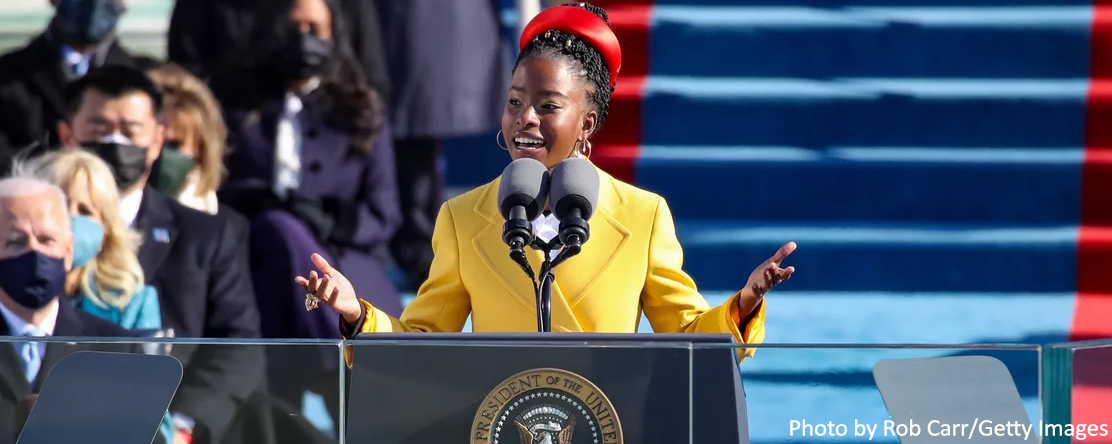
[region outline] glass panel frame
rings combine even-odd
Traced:
[[[168,354],[182,363],[203,355],[214,362],[229,358],[230,348],[246,352],[248,362],[263,367],[243,366],[241,360],[229,368],[236,371],[245,369],[250,372],[228,375],[234,387],[252,386],[240,392],[248,397],[242,400],[235,393],[231,404],[225,400],[207,401],[203,388],[213,376],[213,366],[204,365],[205,374],[189,377],[189,365],[182,365],[185,373],[182,383],[200,384],[190,403],[200,411],[232,409],[225,425],[229,433],[237,427],[247,427],[242,433],[254,433],[260,425],[259,433],[275,433],[274,422],[246,412],[256,412],[293,425],[293,429],[330,442],[342,442],[340,431],[345,429],[346,375],[342,341],[327,339],[282,340],[241,338],[198,339],[194,338],[102,337],[43,337],[28,341],[26,337],[0,336],[0,347],[16,347],[10,351],[0,350],[0,383],[28,385],[21,369],[10,368],[23,365],[17,344],[32,342],[44,344],[43,364],[34,384],[41,384],[48,376],[53,364],[71,353],[81,351],[100,351],[141,354]],[[305,442],[297,437],[274,434],[277,444]],[[287,356],[281,361],[290,365],[274,365],[273,358],[282,355]],[[305,368],[324,369],[324,372],[308,374]],[[279,385],[288,388],[287,394],[275,389],[277,380]],[[91,380],[77,386],[95,385],[97,381]],[[96,414],[111,414],[102,408]],[[32,393],[37,391],[35,387],[27,387]],[[175,398],[182,394],[180,388]],[[169,425],[169,417],[163,424]],[[168,347],[168,353],[161,353]]]
[[[754,357],[743,360],[739,366],[746,393],[749,418],[749,430],[752,443],[812,441],[816,442],[841,441],[899,442],[895,436],[884,437],[880,434],[890,416],[889,410],[874,381],[873,368],[877,362],[891,359],[954,356],[994,356],[1010,370],[1013,383],[1021,393],[1024,406],[1033,434],[1042,416],[1042,346],[1037,344],[899,344],[763,343],[743,346],[755,350]],[[695,344],[694,350],[710,348],[739,348],[739,344]],[[855,436],[860,425],[876,428],[874,436]],[[838,435],[844,430],[845,436],[813,436],[831,426]],[[792,436],[790,419],[798,419],[799,430]],[[807,426],[809,435],[800,437],[799,433]],[[816,368],[815,361],[822,362],[822,368]],[[925,435],[927,424],[920,424]]]
[[[457,347],[487,350],[491,353],[511,352],[510,360],[520,358],[523,352],[547,349],[556,354],[573,353],[577,350],[592,350],[600,356],[615,356],[634,349],[669,352],[661,361],[676,368],[685,381],[672,381],[688,397],[677,407],[687,415],[668,419],[673,427],[680,426],[687,434],[674,442],[697,442],[700,420],[697,404],[701,351],[732,350],[753,349],[756,356],[742,360],[736,368],[746,391],[750,437],[753,443],[787,440],[790,426],[765,414],[788,401],[797,405],[845,396],[838,405],[851,412],[884,412],[885,407],[872,380],[871,366],[884,359],[954,355],[1022,356],[1022,360],[999,358],[1011,368],[1026,404],[1034,398],[1036,410],[1028,408],[1033,424],[1073,424],[1079,373],[1088,362],[1097,363],[1087,356],[1112,352],[1112,339],[1042,345],[1032,344],[750,344],[689,342],[686,335],[631,334],[538,336],[531,334],[423,334],[375,334],[355,340],[307,339],[284,340],[225,338],[220,339],[47,337],[35,342],[129,346],[139,344],[170,346],[190,346],[207,347],[236,346],[291,350],[291,354],[316,353],[304,347],[320,348],[326,357],[336,352],[335,399],[338,405],[328,405],[337,412],[332,442],[345,443],[351,423],[363,421],[363,414],[352,403],[350,377],[356,374],[347,360],[365,347],[388,349],[442,347]],[[487,374],[491,381],[471,403],[475,407],[513,374]],[[638,373],[643,367],[623,368],[620,361],[610,373],[623,372],[622,377],[631,381],[644,376]],[[663,384],[639,394],[646,405],[664,395]],[[822,394],[839,385],[865,391],[857,395]],[[298,356],[292,357],[290,366],[277,370],[299,378]],[[411,373],[418,372],[425,363],[411,361],[400,367]],[[1070,442],[1070,436],[1043,436],[1047,444]],[[27,342],[22,337],[0,337],[0,343]],[[597,384],[609,396],[612,406],[618,404],[611,390]],[[465,364],[447,367],[451,371],[467,371]],[[604,363],[597,368],[588,367],[593,373],[605,370]],[[855,424],[844,420],[847,429]],[[634,426],[622,420],[624,428]],[[1112,387],[1112,371],[1107,378]],[[639,413],[629,413],[630,421]]]
[[[1081,424],[1090,435],[1083,440],[1077,439],[1072,430],[1070,436],[1064,431],[1044,438],[1044,444],[1069,444],[1074,441],[1097,443],[1112,443],[1112,407],[1094,408],[1091,404],[1094,396],[1103,399],[1112,399],[1108,394],[1093,389],[1091,385],[1112,386],[1112,365],[1103,365],[1109,359],[1103,356],[1112,357],[1112,338],[1051,344],[1046,348],[1045,371],[1043,382],[1047,395],[1044,401],[1044,423],[1064,427],[1068,425],[1075,429]],[[1090,425],[1095,425],[1097,430],[1091,430]]]

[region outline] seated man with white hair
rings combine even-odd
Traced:
[[[5,322],[0,322],[0,336],[42,337],[49,336],[77,337],[82,336],[122,337],[134,335],[115,324],[86,313],[60,301],[67,273],[72,263],[73,235],[64,192],[57,186],[30,176],[18,173],[13,177],[0,180],[0,275],[0,314]],[[20,400],[38,391],[50,368],[67,354],[86,347],[58,343],[30,342],[0,343],[0,384],[7,387],[0,390],[0,444],[14,443],[18,435],[16,408]]]

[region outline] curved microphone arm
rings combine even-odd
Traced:
[[[540,282],[538,282],[527,261],[524,261],[523,269],[527,269],[534,287],[536,299],[539,332],[551,332],[551,287],[555,279],[554,268],[561,263],[577,254],[581,251],[582,242],[573,236],[564,237],[575,242],[575,246],[564,245],[559,236],[547,242],[534,237],[531,248],[542,252],[544,258],[539,271]],[[555,258],[551,257],[551,252],[559,250]]]
[[[534,243],[538,240],[533,236],[532,226],[526,219],[510,219],[503,225],[503,240],[510,246],[510,258],[523,269],[530,278],[535,281],[535,275],[525,253],[526,245],[523,243],[528,239],[533,239]]]

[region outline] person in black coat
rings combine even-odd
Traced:
[[[268,39],[274,31],[261,24],[257,11],[260,0],[183,0],[175,2],[167,37],[167,58],[207,81],[212,80],[214,92],[222,102],[234,102],[239,88],[233,81],[241,75],[255,68],[242,63],[251,59],[243,55],[255,53],[261,39]],[[340,0],[339,4],[346,34],[344,38],[351,42],[353,53],[363,69],[368,85],[386,100],[390,93],[390,84],[386,64],[385,50],[379,24],[380,20],[374,0]]]
[[[164,327],[173,328],[178,337],[209,338],[259,338],[259,318],[250,278],[242,257],[243,234],[224,211],[212,216],[186,207],[146,186],[149,172],[161,153],[165,133],[157,117],[161,108],[161,95],[155,83],[139,70],[114,66],[96,70],[67,86],[66,97],[71,113],[59,126],[59,136],[67,148],[92,150],[113,167],[121,194],[121,215],[143,238],[138,256],[148,284],[156,288],[160,297]],[[260,348],[217,345],[193,347],[175,346],[172,353],[184,364],[183,382],[170,408],[179,433],[191,434],[193,444],[218,443],[235,418],[237,412],[253,393],[262,388],[264,369],[263,354]]]
[[[136,335],[114,324],[78,310],[61,300],[67,272],[72,265],[73,238],[70,220],[62,190],[50,183],[27,176],[0,179],[0,237],[7,240],[0,250],[0,336],[17,336],[29,339],[0,344],[0,444],[14,444],[19,431],[16,412],[19,402],[40,390],[51,368],[66,355],[84,349],[105,349],[86,344],[48,343],[34,339],[48,336],[71,337],[127,337]],[[89,400],[93,402],[106,402],[111,400]]]
[[[50,0],[56,8],[55,14],[44,32],[33,39],[28,45],[0,57],[0,168],[6,167],[17,152],[40,143],[42,148],[58,145],[56,126],[65,114],[64,87],[70,81],[81,76],[90,69],[102,66],[134,64],[134,59],[119,43],[114,32],[116,22],[124,12],[120,0]]]

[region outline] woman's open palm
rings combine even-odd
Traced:
[[[310,258],[320,272],[311,271],[308,278],[297,276],[294,281],[303,286],[307,292],[340,314],[350,323],[357,321],[362,313],[361,307],[352,284],[344,275],[334,268],[319,254],[314,253]]]

